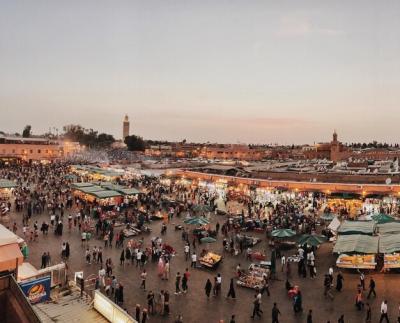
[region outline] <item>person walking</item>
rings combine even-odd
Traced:
[[[344,315],[343,314],[339,317],[338,322],[339,323],[345,323],[344,319]]]
[[[360,274],[360,278],[359,276],[360,284],[360,285],[363,291],[365,290],[365,276],[361,271]]]
[[[187,293],[188,287],[188,283],[187,285],[189,273],[187,271],[183,274],[182,279],[182,289],[183,293]]]
[[[342,292],[341,291],[343,287],[343,283],[344,279],[342,274],[341,273],[340,271],[337,276],[336,285],[336,289],[338,292]]]
[[[218,273],[216,278],[215,285],[215,296],[218,296],[220,294],[221,290],[222,282],[222,278],[220,273]]]
[[[180,286],[181,282],[181,277],[182,279],[180,272],[177,272],[175,282],[175,286],[176,290],[175,291],[175,295],[177,295],[181,294]]]
[[[367,298],[368,299],[370,298],[371,294],[374,294],[375,299],[376,297],[376,293],[375,289],[376,285],[374,280],[372,276],[370,279],[369,286],[369,292]]]
[[[232,299],[236,299],[234,286],[234,282],[233,278],[231,278],[230,283],[229,292],[228,290],[227,298],[232,297]]]
[[[333,299],[333,296],[330,291],[331,287],[331,279],[329,274],[327,274],[325,275],[324,284],[324,295],[325,297],[328,296],[332,299]]]
[[[46,268],[47,262],[47,255],[45,251],[42,255],[41,260],[41,269]]]
[[[143,308],[142,317],[141,323],[146,323],[148,315],[147,309],[145,308],[144,310]]]
[[[123,249],[120,256],[120,265],[122,266],[124,265],[125,257],[125,250]]]
[[[312,310],[310,309],[307,316],[307,323],[312,323],[313,322],[312,315]]]
[[[279,323],[279,315],[281,315],[281,313],[278,307],[277,308],[277,303],[275,303],[273,304],[272,313],[272,323]]]
[[[365,322],[367,323],[371,323],[372,319],[372,315],[371,308],[369,303],[366,303],[366,318]]]
[[[205,287],[205,292],[208,299],[210,296],[210,295],[212,288],[212,284],[210,280],[211,279],[207,279],[207,281]]]
[[[381,309],[380,310],[381,314],[380,318],[379,323],[383,322],[384,318],[386,322],[389,323],[389,320],[387,312],[388,312],[387,300],[384,300],[381,305]]]
[[[360,289],[358,289],[356,297],[356,304],[355,304],[358,310],[361,311],[364,305],[363,303],[362,296],[362,290]]]
[[[188,261],[189,257],[190,249],[190,247],[188,243],[186,243],[186,246],[185,244],[184,249],[185,261]]]
[[[253,313],[251,317],[253,319],[254,319],[256,315],[261,318],[260,311],[260,302],[257,296],[257,293],[254,297],[253,306]]]
[[[135,318],[137,322],[140,322],[141,312],[141,308],[140,304],[136,304],[135,311]]]
[[[67,260],[69,259],[70,255],[70,247],[69,242],[66,242],[65,256]]]
[[[170,309],[169,302],[170,296],[168,291],[164,291],[164,315],[170,315]]]
[[[143,288],[144,291],[146,291],[146,283],[147,273],[145,269],[144,268],[140,276],[141,280],[141,283],[140,288]]]
[[[197,266],[197,256],[195,252],[194,251],[191,257],[192,262],[191,260],[191,266],[192,268],[196,268]]]
[[[151,291],[150,290],[147,296],[147,301],[149,314],[154,314],[154,302],[155,296],[153,292]]]

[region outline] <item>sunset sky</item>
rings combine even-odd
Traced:
[[[0,131],[21,132],[24,125],[31,124],[34,133],[40,133],[54,127],[75,123],[113,134],[117,139],[122,137],[122,121],[125,114],[130,115],[132,132],[148,139],[156,139],[256,143],[310,143],[330,140],[333,130],[337,129],[340,141],[375,141],[400,142],[400,1],[248,1],[188,1],[149,0],[137,1],[104,1],[100,0],[40,1],[5,0],[0,2]]]

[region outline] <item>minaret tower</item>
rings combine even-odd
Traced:
[[[129,132],[130,124],[128,115],[125,115],[123,122],[123,139],[124,141],[126,137],[129,136]]]

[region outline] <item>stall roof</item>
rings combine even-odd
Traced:
[[[20,281],[28,279],[38,275],[39,273],[39,272],[34,266],[27,262],[25,262],[18,266],[18,281]]]
[[[1,223],[0,226],[0,246],[11,244],[18,243],[19,239],[19,237],[9,230],[4,226]]]
[[[72,183],[71,187],[72,186],[74,188],[90,187],[94,185],[93,184],[88,182],[78,182],[76,183]]]
[[[102,190],[104,191],[100,191],[88,192],[88,195],[89,194],[96,197],[96,198],[103,199],[108,198],[121,196],[121,193],[115,192],[117,191],[109,190]]]
[[[13,244],[9,244],[1,246],[0,247],[0,272],[2,271],[13,270],[17,267],[17,263],[22,264],[23,262],[23,256],[19,247],[17,243],[11,243]]]
[[[375,223],[372,221],[344,221],[341,225],[338,230],[338,234],[347,235],[353,235],[357,234],[372,235],[374,231]]]
[[[329,229],[336,232],[338,229],[341,223],[337,216],[336,215],[329,225],[328,228]]]
[[[15,182],[5,179],[0,179],[0,189],[8,188],[12,188],[17,187],[17,184]]]
[[[86,193],[90,193],[99,191],[103,191],[105,189],[103,188],[102,187],[93,185],[93,186],[84,187],[80,188],[78,188],[78,190],[83,192]]]
[[[400,222],[391,222],[393,223],[389,223],[379,224],[377,225],[378,231],[379,233],[383,235],[383,234],[396,233],[400,233]]]
[[[115,192],[116,191],[123,194],[124,195],[133,195],[140,194],[140,191],[134,188],[115,188]]]
[[[391,234],[383,235],[380,237],[379,244],[379,252],[382,253],[387,254],[396,252],[400,251],[400,233],[396,233],[398,234]]]
[[[359,234],[355,234],[353,235],[349,235],[339,236],[337,241],[333,249],[333,253],[351,253],[372,254],[376,254],[378,251],[379,237]]]

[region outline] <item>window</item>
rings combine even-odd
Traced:
[[[48,148],[47,150],[46,148],[46,154],[50,153],[49,152]]]
[[[12,153],[15,154],[15,149],[12,149]]]
[[[38,154],[40,154],[41,153],[41,149],[38,149]]]
[[[33,154],[33,149],[31,149],[30,152],[30,154]]]

